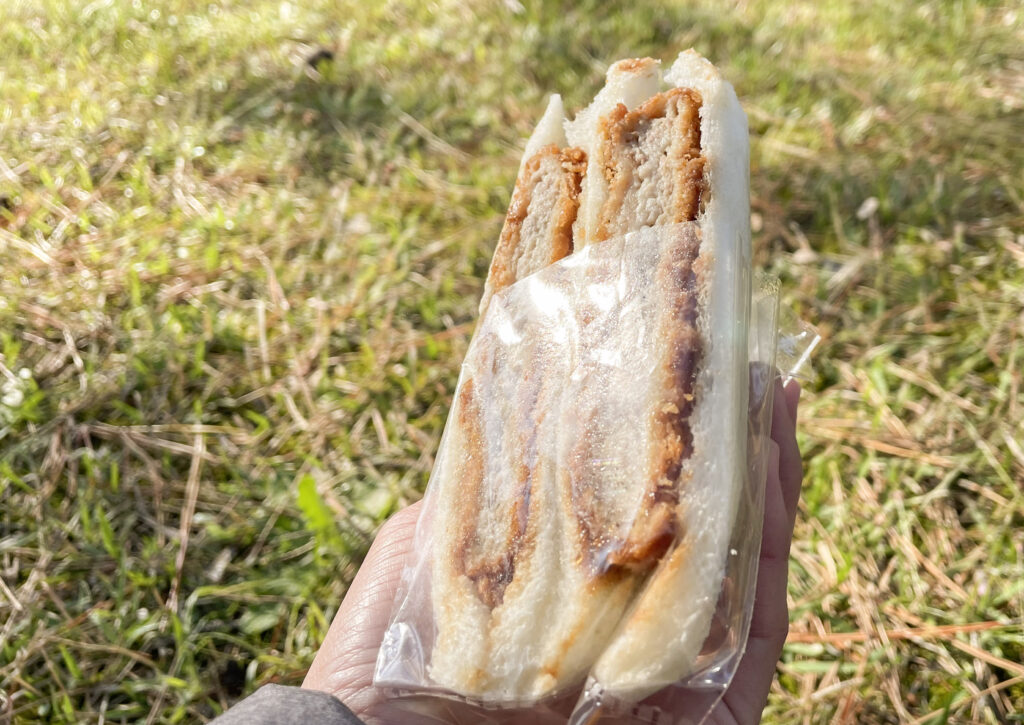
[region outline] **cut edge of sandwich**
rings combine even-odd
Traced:
[[[637,700],[690,674],[698,660],[716,608],[727,562],[729,542],[746,473],[746,437],[748,385],[747,336],[750,292],[749,147],[747,121],[734,90],[711,63],[691,49],[681,54],[664,77],[672,86],[696,89],[701,95],[701,147],[706,159],[705,178],[707,193],[697,220],[703,237],[699,262],[707,289],[706,304],[698,321],[706,349],[696,385],[696,405],[690,420],[695,441],[702,441],[686,462],[686,474],[693,484],[682,488],[678,512],[683,535],[654,572],[594,668],[594,678],[606,692],[624,699]]]
[[[573,227],[577,217],[581,187],[587,165],[587,156],[581,149],[567,146],[562,124],[564,112],[560,96],[555,94],[527,144],[505,220],[489,269],[479,307],[481,320],[495,293],[521,279],[565,257],[573,251]]]

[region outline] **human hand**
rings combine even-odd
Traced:
[[[759,723],[789,629],[787,594],[789,554],[803,474],[803,468],[795,433],[800,388],[795,380],[784,387],[777,382],[774,398],[768,468],[766,479],[765,506],[762,541],[754,606],[746,649],[727,691],[706,722],[712,725],[749,725]]]
[[[800,387],[793,381],[784,388],[778,383],[775,395],[765,501],[765,514],[755,602],[747,648],[730,686],[707,722],[719,725],[745,725],[759,721],[788,630],[787,586],[789,550],[802,477],[802,465],[794,433]],[[337,697],[370,725],[386,725],[411,721],[409,712],[400,709],[371,684],[377,655],[387,624],[406,557],[411,550],[421,504],[415,504],[394,515],[384,524],[351,586],[303,683],[303,687],[325,691]],[[450,717],[439,714],[426,721],[451,722],[459,719],[458,705],[446,702],[442,705]]]
[[[368,723],[404,722],[392,714],[390,720],[387,701],[372,683],[378,651],[386,629],[406,558],[411,549],[422,502],[417,502],[391,516],[381,528],[354,579],[304,680],[302,687],[328,692],[338,698],[351,710]]]

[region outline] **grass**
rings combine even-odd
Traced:
[[[691,44],[716,61],[735,83],[751,120],[753,212],[757,261],[784,280],[786,303],[825,334],[803,402],[801,438],[808,473],[791,561],[792,632],[766,712],[767,723],[1014,722],[1024,710],[1024,316],[1024,55],[1024,16],[1016,4],[991,2],[649,2],[355,3],[207,0],[15,0],[0,10],[0,712],[17,722],[172,722],[208,719],[267,681],[298,684],[379,522],[422,493],[523,144],[550,90],[577,108],[600,85],[603,65],[618,57],[647,54],[668,59]]]

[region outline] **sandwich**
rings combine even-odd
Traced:
[[[556,94],[529,141],[483,291],[480,325],[470,347],[430,485],[435,502],[430,563],[430,597],[435,632],[425,672],[433,686],[493,706],[525,704],[569,692],[590,676],[609,695],[635,701],[696,671],[722,586],[730,538],[746,472],[747,328],[750,301],[749,158],[746,118],[731,86],[707,60],[688,50],[663,74],[659,62],[648,58],[620,61],[609,67],[604,88],[571,122]]]

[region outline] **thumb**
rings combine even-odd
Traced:
[[[416,503],[393,515],[381,528],[342,603],[303,683],[303,687],[329,692],[354,706],[359,705],[351,700],[371,686],[376,657],[390,614],[395,595],[407,557],[412,547],[421,504]]]

